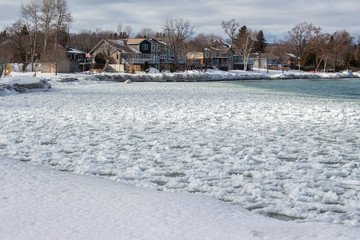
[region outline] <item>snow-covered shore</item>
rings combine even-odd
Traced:
[[[69,240],[90,239],[126,239],[161,240],[170,239],[175,240],[260,239],[273,239],[282,240],[301,239],[305,240],[314,239],[357,239],[360,233],[359,228],[331,224],[286,222],[268,218],[249,212],[239,207],[210,198],[185,194],[177,194],[161,192],[132,187],[96,177],[84,176],[61,172],[9,159],[5,157],[0,157],[0,235],[2,240],[26,240],[65,239]]]
[[[37,73],[37,77],[31,77],[35,73],[14,73],[9,77],[0,79],[0,93],[6,91],[13,91],[22,92],[26,89],[38,88],[42,89],[50,87],[49,83],[44,80],[55,82],[88,81],[107,81],[124,82],[128,81],[135,82],[195,82],[218,81],[254,80],[298,79],[331,79],[354,78],[360,78],[360,72],[347,71],[336,73],[319,73],[296,71],[290,71],[282,73],[281,71],[271,71],[267,72],[265,69],[250,71],[242,71],[236,70],[225,72],[227,71],[222,71],[209,69],[207,72],[195,71],[191,71],[175,73],[153,73],[149,74],[145,73],[134,74],[120,73],[90,73],[68,74],[60,74],[56,75],[52,74]]]
[[[96,79],[102,81],[114,81],[125,82],[126,80],[130,80],[134,82],[190,82],[213,81],[223,81],[246,80],[262,80],[285,79],[329,79],[352,78],[360,78],[360,72],[355,73],[348,71],[337,73],[317,73],[307,72],[291,71],[282,73],[281,71],[271,71],[268,73],[262,69],[260,72],[254,71],[228,71],[230,72],[215,70],[208,70],[207,72],[193,71],[174,73],[154,73],[150,74],[142,73],[138,74],[114,73],[95,74],[91,76],[85,77],[85,79]],[[79,78],[84,78],[83,76]]]
[[[31,90],[37,90],[41,89],[46,90],[52,87],[48,81],[48,80],[30,76],[27,74],[25,75],[17,75],[4,78],[0,78],[0,95],[5,95],[13,93],[19,93],[25,92]]]

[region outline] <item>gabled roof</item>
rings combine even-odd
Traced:
[[[234,50],[231,48],[219,48],[211,47],[207,50],[210,50],[214,56],[214,57],[221,58],[225,57],[226,58],[228,56],[229,52],[233,55],[234,54]]]
[[[231,51],[233,53],[235,52],[231,49],[233,48],[224,48],[220,50],[220,54],[225,55],[226,55]]]
[[[222,48],[232,48],[232,45],[231,44],[219,39],[215,40],[213,40],[212,43],[213,47]]]
[[[117,40],[109,39],[105,41],[107,42],[113,46],[117,48],[121,48],[126,47],[126,42],[123,40]]]
[[[113,52],[117,51],[122,53],[125,54],[133,54],[140,53],[132,47],[127,44],[126,40],[115,40],[111,39],[105,40],[104,39],[102,40],[88,53],[93,54],[96,50],[98,48],[103,44],[107,44],[113,47]]]

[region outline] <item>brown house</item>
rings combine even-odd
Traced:
[[[136,49],[132,47],[127,45],[127,40],[113,40],[102,40],[88,53],[93,56],[93,63],[96,69],[110,71],[122,72],[125,71],[125,67],[130,66],[136,65],[134,63],[134,59],[139,58],[140,53]]]

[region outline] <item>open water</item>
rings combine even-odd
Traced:
[[[276,92],[281,92],[312,95],[319,97],[343,98],[346,99],[360,99],[360,79],[342,79],[338,80],[278,80],[268,81],[270,80],[262,81],[247,81],[237,82],[243,86],[259,88],[266,89]]]

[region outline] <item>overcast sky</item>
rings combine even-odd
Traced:
[[[83,30],[94,30],[98,28],[105,30],[117,31],[118,24],[131,25],[135,33],[145,27],[149,27],[156,31],[161,31],[161,26],[165,19],[171,17],[181,17],[190,21],[195,28],[195,33],[214,33],[225,36],[220,24],[222,20],[236,19],[241,25],[245,25],[254,30],[263,30],[268,42],[273,42],[275,37],[278,41],[298,23],[305,22],[311,23],[322,28],[324,32],[332,33],[338,30],[346,30],[357,39],[360,35],[360,0],[303,0],[299,1],[277,0],[197,0],[179,0],[175,1],[167,0],[159,0],[155,1],[149,0],[68,0],[68,6],[74,18],[70,32],[79,32]],[[0,0],[0,30],[4,29],[19,18],[19,10],[22,0]]]

